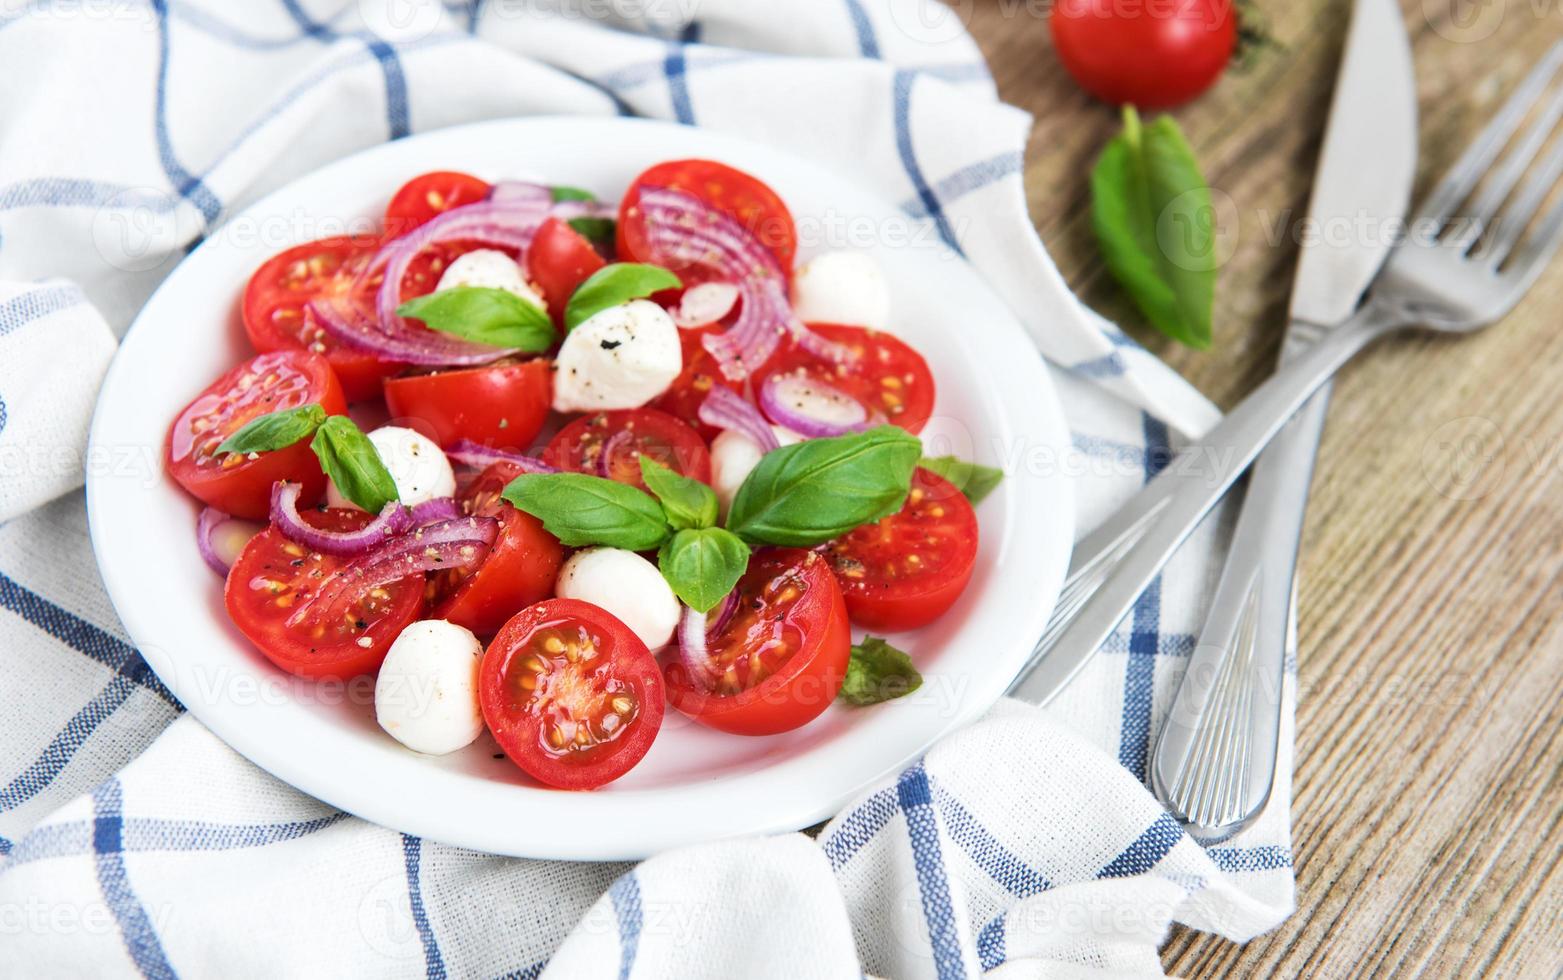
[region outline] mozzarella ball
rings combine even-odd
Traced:
[[[599,606],[623,622],[654,652],[668,644],[680,619],[681,611],[678,600],[656,566],[636,553],[620,549],[601,547],[576,552],[561,568],[556,584],[556,593],[559,597],[576,599]]]
[[[485,726],[478,701],[478,668],[483,648],[470,630],[443,620],[424,620],[408,625],[391,645],[378,675],[375,688],[376,719],[382,728],[404,746],[421,753],[439,755],[453,752],[474,742]]]
[[[436,287],[436,291],[465,286],[494,288],[512,293],[540,307],[545,307],[544,300],[527,280],[521,267],[504,252],[490,249],[480,249],[462,254],[446,268]]]
[[[402,504],[410,507],[428,500],[454,495],[455,481],[453,470],[447,458],[436,444],[416,431],[398,426],[382,426],[367,434],[393,480]],[[357,508],[354,504],[342,495],[332,481],[327,482],[327,504],[333,507]]]
[[[794,311],[802,321],[847,324],[883,330],[889,325],[891,301],[889,287],[877,262],[866,252],[843,251],[825,253],[804,264],[795,274],[792,290]]]
[[[556,358],[553,408],[560,412],[594,411],[640,407],[666,390],[682,371],[682,352],[678,328],[666,311],[652,301],[636,300],[598,312],[569,332]]]
[[[722,430],[713,441],[711,445],[712,487],[719,501],[721,512],[725,515],[741,485],[763,456],[759,445],[747,436],[734,430]],[[802,436],[782,426],[771,426],[781,446],[789,445],[802,441]]]

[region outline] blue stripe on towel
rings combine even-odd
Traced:
[[[893,102],[897,149],[903,166],[926,215],[933,220],[943,241],[957,252],[961,251],[953,229],[943,211],[940,201],[926,180],[915,153],[911,129],[911,98],[915,73],[899,69],[894,75],[893,90]]]
[[[643,907],[638,879],[633,868],[618,878],[610,888],[608,893],[616,918],[620,941],[620,953],[619,980],[628,980],[637,958],[639,942],[643,928]]]
[[[1150,871],[1163,859],[1184,836],[1182,829],[1170,814],[1163,813],[1128,847],[1098,872],[1097,877],[1101,879],[1139,875]]]
[[[117,778],[111,777],[92,793],[94,816],[93,846],[97,876],[101,890],[118,926],[128,952],[144,977],[173,980],[176,975],[168,961],[155,930],[129,880],[123,854],[122,788]]]
[[[866,58],[879,59],[881,54],[875,29],[861,0],[843,0],[857,38],[861,55]]]
[[[940,980],[966,977],[956,926],[956,919],[933,806],[931,786],[924,766],[920,763],[902,773],[897,783],[898,801],[906,816],[907,832],[912,852],[922,908],[937,974]]]
[[[426,980],[445,980],[447,973],[442,954],[430,924],[423,898],[421,879],[422,838],[402,833],[404,865],[412,918],[419,935],[424,953]]]

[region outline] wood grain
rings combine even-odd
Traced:
[[[1410,335],[1385,343],[1345,371],[1339,382],[1317,471],[1301,563],[1299,735],[1293,806],[1299,910],[1278,929],[1243,946],[1182,929],[1163,951],[1166,970],[1182,976],[1434,976],[1555,977],[1563,974],[1563,317],[1563,266],[1559,261],[1506,321],[1475,337],[1453,340]],[[1027,155],[1028,200],[1035,223],[1071,285],[1221,404],[1232,405],[1271,371],[1298,249],[1285,233],[1285,215],[1303,215],[1351,3],[1346,0],[1257,0],[1275,42],[1200,100],[1176,113],[1222,198],[1236,246],[1221,272],[1212,351],[1183,350],[1148,330],[1105,273],[1091,238],[1086,173],[1118,122],[1115,111],[1088,99],[1066,76],[1051,51],[1044,5],[1013,0],[965,0],[959,5],[990,62],[1003,97],[1037,116]],[[1502,22],[1491,34],[1461,26],[1445,0],[1402,0],[1417,62],[1422,136],[1419,193],[1435,181],[1534,61],[1563,35],[1563,4],[1494,0]]]

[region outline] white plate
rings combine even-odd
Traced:
[[[474,125],[405,139],[344,159],[282,189],[227,222],[175,269],[131,327],[105,381],[92,432],[91,460],[158,460],[169,421],[208,381],[248,355],[236,301],[252,269],[279,249],[373,219],[405,178],[433,169],[463,169],[489,178],[526,177],[585,187],[615,201],[634,174],[656,161],[697,156],[719,159],[758,174],[782,195],[799,221],[804,257],[830,247],[867,247],[881,263],[894,289],[894,329],[928,357],[938,384],[937,416],[924,435],[934,452],[956,452],[1011,469],[1002,487],[979,508],[982,541],[974,579],[956,608],[935,625],[894,640],[913,654],[927,678],[922,690],[903,700],[862,710],[836,706],[799,731],[748,739],[701,729],[671,710],[651,751],[632,773],[598,792],[574,793],[540,789],[504,759],[487,737],[465,751],[438,759],[409,752],[378,729],[372,712],[372,681],[344,686],[299,681],[270,666],[230,624],[222,609],[219,582],[199,559],[193,537],[197,507],[155,464],[91,466],[87,498],[94,545],[113,605],[149,664],[198,719],[255,764],[313,796],[378,824],[452,844],[503,854],[554,859],[637,859],[680,844],[805,827],[830,816],[870,783],[912,760],[940,735],[974,719],[1002,694],[1040,634],[1060,588],[1072,540],[1072,487],[1056,465],[1069,445],[1062,414],[1042,360],[1011,313],[963,260],[916,229],[900,211],[835,175],[775,149],[696,129],[621,119],[533,118]]]

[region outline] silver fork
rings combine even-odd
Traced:
[[[1531,111],[1542,103],[1563,60],[1563,43],[1554,48],[1450,171],[1411,222],[1412,234],[1393,253],[1360,310],[1256,389],[1197,444],[1187,449],[1112,516],[1078,544],[1051,622],[1009,693],[1037,704],[1049,702],[1103,644],[1170,557],[1295,411],[1344,364],[1375,340],[1414,325],[1452,334],[1474,332],[1504,316],[1526,292],[1563,241],[1563,200],[1537,215],[1563,174],[1563,140],[1549,150],[1535,171],[1525,176],[1543,150],[1555,116],[1545,111],[1506,157],[1502,152]],[[1462,216],[1455,210],[1470,198],[1472,207]],[[1229,788],[1212,784],[1217,801]],[[1484,176],[1488,184],[1471,199]]]

